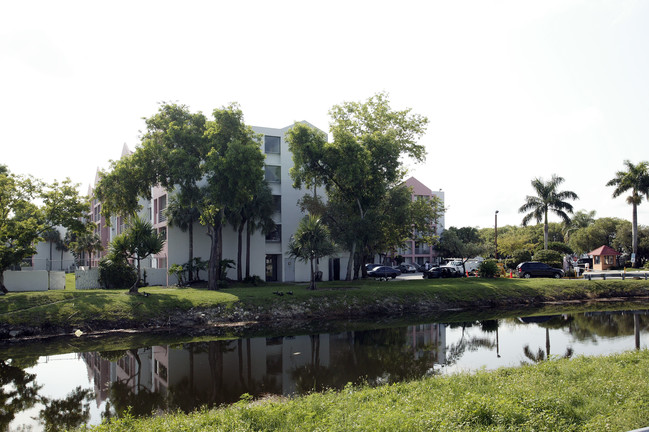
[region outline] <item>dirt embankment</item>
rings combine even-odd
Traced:
[[[467,302],[423,301],[406,302],[402,299],[386,297],[367,304],[347,303],[331,299],[323,301],[319,299],[275,305],[267,307],[247,308],[241,306],[183,310],[176,310],[146,321],[118,320],[99,321],[95,320],[74,320],[66,325],[17,326],[0,323],[0,340],[7,343],[77,334],[93,335],[141,332],[175,332],[187,334],[221,334],[234,335],[257,331],[276,333],[316,327],[322,328],[323,323],[345,320],[360,320],[364,321],[396,319],[411,316],[447,316],[467,311],[482,313],[511,310],[529,309],[532,313],[534,308],[549,304],[563,304],[593,302],[613,302],[632,301],[649,302],[649,296],[626,295],[621,297],[586,298],[580,295],[574,298],[550,299],[539,297],[521,299],[479,300]]]

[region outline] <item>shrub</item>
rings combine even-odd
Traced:
[[[103,258],[99,264],[99,282],[103,287],[105,289],[124,289],[129,288],[135,284],[137,280],[137,271],[126,262],[121,260],[114,260],[107,258]]]
[[[562,254],[573,254],[573,251],[569,246],[562,242],[548,242],[548,250],[551,250],[559,252]]]
[[[500,270],[495,260],[484,260],[482,263],[481,261],[478,271],[479,276],[485,278],[492,278],[499,274]]]
[[[536,252],[535,253],[533,259],[537,261],[545,263],[553,267],[559,268],[563,268],[563,255],[559,252],[551,250],[541,250]]]

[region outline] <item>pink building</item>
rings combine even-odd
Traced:
[[[431,264],[439,264],[440,259],[432,246],[416,240],[412,239],[406,242],[406,246],[398,252],[405,258],[405,263],[413,263],[422,266],[427,262]],[[414,177],[410,177],[405,182],[406,185],[412,188],[413,192],[412,197],[413,201],[420,199],[431,199],[436,196],[443,205],[444,201],[444,192],[441,190],[437,191],[433,191]],[[444,217],[442,214],[435,227],[436,234],[440,235],[444,229]]]

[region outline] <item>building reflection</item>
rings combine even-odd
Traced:
[[[338,389],[348,384],[393,382],[420,377],[435,371],[435,367],[445,363],[446,328],[445,324],[422,324],[401,328],[268,338],[258,338],[190,343],[179,346],[156,346],[112,353],[85,353],[81,355],[87,367],[89,380],[94,383],[97,406],[108,400],[119,416],[120,407],[125,408],[129,400],[142,405],[145,393],[151,404],[140,408],[145,414],[158,410],[179,409],[188,412],[202,406],[213,406],[236,402],[246,393],[254,397],[273,395],[286,396],[331,388]]]

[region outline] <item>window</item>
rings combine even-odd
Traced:
[[[270,165],[266,165],[265,168],[265,178],[267,182],[274,183],[280,183],[281,181],[281,168],[280,166]]]
[[[273,215],[281,216],[281,196],[279,195],[273,195]]]
[[[165,227],[163,227],[158,230],[159,235],[166,240],[167,238],[167,228]]]
[[[615,264],[614,260],[614,256],[604,256],[604,261],[606,265],[613,265]]]
[[[268,234],[266,236],[266,242],[281,242],[281,224],[277,224],[274,230]]]
[[[598,255],[594,256],[594,264],[600,264],[600,256],[596,256]]]
[[[269,153],[278,154],[280,153],[281,138],[277,136],[271,136],[265,135],[264,138],[265,149],[265,153]]]
[[[166,221],[166,211],[165,213],[166,207],[166,195],[164,195],[159,198],[158,199],[158,223]]]

